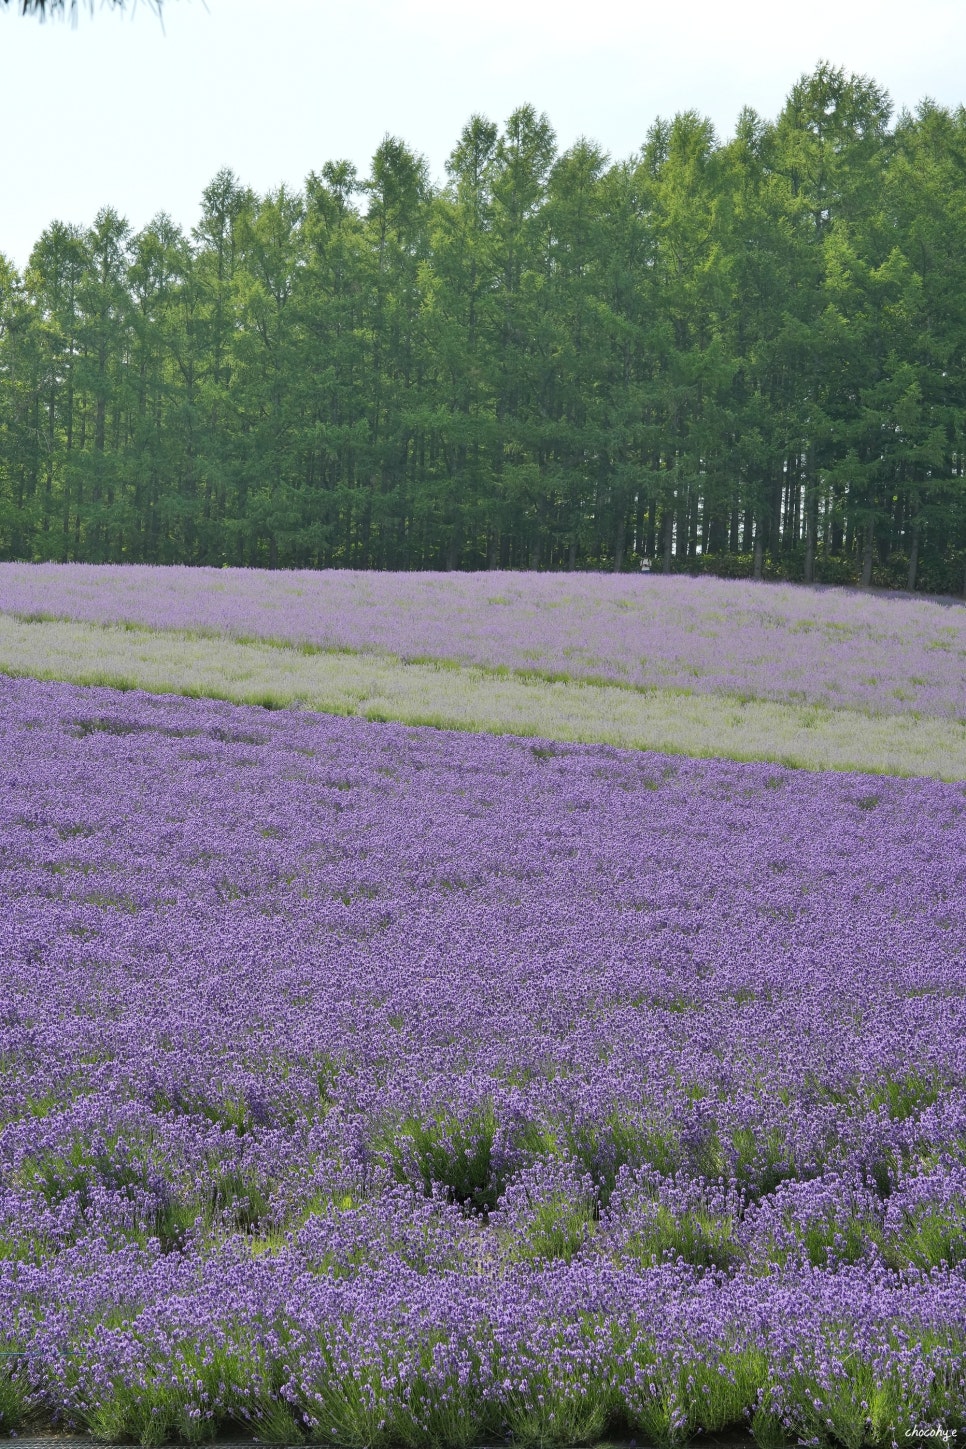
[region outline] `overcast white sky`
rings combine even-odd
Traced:
[[[0,250],[22,267],[42,229],[55,218],[87,225],[101,205],[112,204],[138,229],[162,209],[188,228],[196,221],[201,191],[219,168],[228,165],[260,192],[284,181],[294,186],[329,158],[348,157],[364,171],[382,136],[392,132],[426,155],[437,179],[467,117],[479,110],[499,122],[524,101],[548,112],[563,148],[584,133],[621,158],[638,148],[655,116],[698,109],[727,137],[743,104],[774,117],[795,80],[822,59],[873,77],[888,89],[898,110],[927,96],[952,107],[966,101],[966,3],[951,0],[669,0],[476,0],[206,0],[165,0],[165,33],[143,2],[124,17],[104,9],[82,14],[77,26],[20,17],[15,0],[0,12],[0,103],[5,141],[0,157]]]

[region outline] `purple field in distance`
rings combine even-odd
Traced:
[[[962,1424],[966,1398],[959,1366],[966,1346],[966,800],[961,784],[799,771],[385,725],[38,682],[0,680],[0,1123],[0,1342],[29,1354],[0,1376],[5,1426],[31,1405],[46,1418],[156,1443],[173,1434],[200,1441],[228,1422],[253,1425],[261,1437],[376,1446],[454,1444],[511,1432],[520,1443],[564,1445],[616,1431],[670,1444],[695,1431],[749,1423],[763,1446],[794,1436],[889,1444],[915,1429]]]
[[[217,632],[240,638],[265,638],[321,648],[387,652],[407,660],[427,658],[643,687],[671,688],[854,708],[889,714],[915,713],[946,718],[966,717],[966,607],[953,603],[707,578],[515,573],[439,574],[336,571],[273,572],[202,568],[2,563],[0,567],[0,612],[60,616],[92,622],[132,622],[155,628]]]

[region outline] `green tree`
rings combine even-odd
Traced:
[[[301,384],[307,391],[304,455],[305,503],[296,559],[300,564],[316,566],[347,562],[352,556],[352,503],[366,479],[369,455],[371,374],[365,321],[369,260],[365,231],[355,200],[363,187],[354,167],[347,161],[329,162],[307,179],[304,230],[304,266],[299,273],[298,301],[306,346]]]
[[[966,363],[966,109],[950,112],[927,100],[914,115],[900,116],[886,182],[884,204],[894,221],[895,239],[918,284],[918,318],[910,321],[903,361],[906,377],[897,385],[896,430],[902,453],[895,479],[891,524],[898,550],[906,559],[906,588],[916,588],[922,558],[929,588],[966,590]]]
[[[234,349],[240,337],[236,289],[240,265],[242,231],[256,205],[256,197],[229,168],[222,168],[203,192],[201,220],[193,232],[192,286],[197,299],[193,327],[197,360],[196,383],[199,414],[197,471],[202,500],[198,525],[205,559],[209,562],[243,562],[247,556],[244,530],[230,524],[246,511],[237,464],[238,448],[233,426],[233,399]]]
[[[0,455],[0,549],[6,558],[32,558],[33,554],[38,486],[42,471],[43,399],[43,360],[34,325],[36,314],[19,274],[6,257],[0,254]]]
[[[123,481],[130,496],[131,522],[125,545],[125,556],[150,562],[210,561],[199,493],[200,381],[199,334],[199,298],[194,257],[187,237],[163,212],[133,240],[128,280],[132,304],[131,385]]]
[[[365,567],[626,567],[652,557],[668,568],[963,590],[966,574],[966,118],[927,102],[891,127],[888,96],[872,82],[824,65],[798,82],[774,124],[746,110],[725,146],[696,111],[655,123],[640,154],[613,163],[587,139],[559,154],[548,119],[522,106],[502,128],[473,116],[448,161],[445,185],[432,188],[422,158],[388,136],[362,179],[347,162],[326,162],[299,193],[284,188],[259,198],[225,170],[204,191],[201,220],[189,238],[163,214],[136,236],[110,207],[84,232],[54,223],[39,239],[23,278],[5,261],[0,272],[0,548],[5,556]]]
[[[813,577],[820,503],[827,517],[845,520],[844,543],[852,549],[859,520],[854,508],[842,509],[862,494],[863,574],[870,573],[870,548],[875,516],[874,490],[869,491],[867,446],[858,450],[843,434],[840,414],[853,406],[861,383],[856,371],[862,360],[855,349],[849,381],[842,370],[851,342],[842,335],[843,320],[828,289],[829,259],[840,254],[840,239],[846,231],[859,240],[860,253],[873,242],[888,156],[890,103],[887,93],[872,81],[823,63],[795,85],[775,127],[774,165],[788,188],[787,213],[804,247],[800,258],[806,286],[795,316],[800,366],[794,367],[797,394],[806,403],[807,435],[786,452],[781,480],[772,481],[767,537],[773,552],[790,543],[795,548],[804,529],[806,544],[805,580]],[[829,532],[837,549],[841,545],[842,533],[836,521]]]
[[[113,562],[123,555],[123,537],[131,525],[119,448],[130,380],[131,304],[127,274],[131,236],[129,225],[113,208],[103,208],[84,237],[87,264],[78,286],[78,354],[74,368],[79,409],[79,437],[70,478],[75,499],[73,553],[77,557],[83,544],[85,557],[94,562]]]
[[[629,478],[626,440],[616,431],[611,363],[613,336],[602,306],[607,237],[603,227],[605,152],[583,139],[555,160],[549,175],[543,214],[543,251],[540,295],[543,306],[543,325],[537,336],[535,415],[537,458],[543,476],[540,525],[549,549],[549,562],[575,565],[578,549],[603,559],[610,554],[615,569],[621,568],[625,552]]]
[[[692,111],[653,126],[642,158],[651,178],[655,226],[655,263],[653,279],[653,320],[649,341],[653,352],[652,471],[661,501],[664,567],[670,567],[672,552],[688,560],[706,545],[702,524],[715,487],[715,426],[721,393],[730,383],[735,368],[727,344],[726,322],[731,304],[728,255],[724,242],[729,198],[721,179],[725,171],[711,123]]]
[[[497,143],[492,170],[495,334],[493,379],[497,442],[492,460],[495,488],[494,519],[499,538],[502,564],[540,566],[546,523],[546,479],[539,448],[540,423],[538,394],[539,351],[546,346],[546,300],[542,294],[539,263],[545,236],[544,206],[549,173],[556,157],[556,136],[546,116],[525,105],[511,114]]]
[[[300,522],[298,497],[301,481],[297,467],[301,390],[295,384],[304,352],[296,295],[297,277],[303,258],[304,198],[281,187],[242,214],[239,236],[240,251],[233,298],[238,333],[233,344],[233,367],[230,391],[238,548],[237,561],[276,567],[287,557]]]
[[[423,346],[425,355],[426,399],[424,413],[439,465],[419,487],[419,514],[428,520],[435,517],[446,562],[451,568],[464,559],[493,566],[499,559],[500,529],[495,517],[495,460],[501,451],[494,399],[498,331],[497,288],[499,277],[493,228],[493,182],[499,128],[482,116],[474,116],[464,128],[459,142],[446,163],[448,184],[434,200],[430,217],[430,260],[421,269]],[[442,493],[439,505],[431,495]]]
[[[42,440],[42,511],[34,547],[44,556],[64,560],[71,556],[71,532],[75,521],[72,491],[76,438],[76,379],[81,323],[80,292],[91,260],[80,229],[56,222],[43,232],[29,259],[24,285],[33,309],[32,332],[40,369],[37,382],[42,394],[44,425],[38,435]]]
[[[359,561],[385,561],[394,554],[410,522],[418,534],[427,520],[412,517],[413,485],[426,457],[427,440],[420,420],[421,358],[422,264],[427,255],[430,191],[426,161],[396,138],[386,137],[375,153],[364,189],[368,202],[364,228],[370,255],[366,292],[365,330],[370,345],[369,448],[367,488],[356,503],[355,548]]]

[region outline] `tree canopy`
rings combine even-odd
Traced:
[[[109,207],[86,228],[54,221],[38,240],[23,275],[0,262],[0,557],[401,568],[663,568],[963,592],[966,570],[966,113],[926,103],[893,119],[886,93],[872,81],[823,65],[795,86],[776,121],[745,111],[727,143],[697,111],[655,121],[638,153],[616,161],[587,139],[561,151],[548,118],[523,105],[501,127],[478,115],[463,128],[439,186],[404,141],[387,136],[364,176],[345,160],[327,161],[296,190],[255,194],[227,169],[211,181],[190,234],[163,213],[137,234]]]

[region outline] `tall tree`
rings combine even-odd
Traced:
[[[539,567],[545,531],[544,486],[538,447],[539,413],[535,398],[537,355],[544,329],[544,307],[535,270],[543,242],[545,222],[541,214],[546,198],[547,179],[556,156],[556,136],[546,116],[527,105],[511,113],[496,146],[493,169],[494,292],[497,309],[494,368],[495,410],[502,442],[494,451],[493,468],[497,496],[495,514],[499,533],[509,536],[501,550],[501,563]]]
[[[495,298],[499,279],[493,228],[493,187],[498,128],[483,116],[474,116],[464,128],[458,144],[447,161],[448,185],[435,200],[430,221],[431,269],[424,269],[423,327],[431,402],[430,418],[436,439],[446,497],[437,522],[445,535],[445,560],[450,567],[465,558],[492,566],[498,560],[499,526],[494,516],[494,460],[498,447],[493,400],[499,324]],[[432,516],[432,498],[420,501],[421,516]]]
[[[42,431],[42,512],[39,521],[41,554],[64,560],[71,556],[71,529],[76,523],[73,494],[73,469],[75,461],[77,367],[81,326],[80,292],[91,260],[80,229],[56,222],[44,232],[30,255],[25,283],[34,312],[34,337],[40,370],[37,382],[43,394],[44,425]]]
[[[298,300],[305,341],[302,386],[308,390],[305,417],[306,436],[304,460],[305,495],[297,558],[304,565],[346,563],[352,556],[351,528],[346,524],[359,488],[364,485],[369,460],[371,371],[365,321],[369,266],[364,225],[355,202],[363,187],[354,166],[346,160],[328,163],[307,179],[304,231],[305,263],[299,274]]]
[[[366,330],[371,346],[369,365],[371,370],[368,489],[357,505],[356,548],[359,559],[385,558],[411,517],[411,493],[420,458],[425,458],[426,439],[419,419],[422,264],[427,256],[430,191],[426,161],[396,138],[387,137],[376,151],[364,189],[368,199],[365,229],[371,256],[367,289]]]
[[[633,567],[645,557],[666,568],[963,590],[966,574],[966,115],[927,103],[892,126],[887,95],[872,82],[824,65],[798,82],[774,124],[746,110],[725,146],[696,111],[654,124],[640,153],[614,163],[586,139],[559,155],[550,123],[530,106],[515,111],[502,130],[478,115],[463,129],[441,188],[431,186],[423,159],[388,136],[362,179],[347,162],[327,162],[304,186],[257,196],[224,170],[204,192],[200,222],[189,238],[163,214],[137,235],[108,207],[84,233],[56,222],[41,235],[23,278],[5,262],[0,277],[0,548],[5,556],[359,567]]]
[[[236,522],[246,511],[237,468],[238,446],[234,428],[232,388],[236,344],[239,339],[236,288],[241,256],[241,234],[258,200],[229,168],[220,170],[202,193],[202,217],[193,232],[195,245],[192,274],[197,294],[196,333],[198,362],[197,389],[199,411],[198,476],[202,494],[199,528],[205,540],[204,551],[208,561],[245,561],[245,539]]]
[[[198,475],[200,426],[199,305],[194,258],[187,238],[164,212],[133,239],[128,280],[132,303],[131,386],[124,481],[131,497],[132,521],[126,536],[125,556],[154,562],[211,561],[205,543]]]
[[[297,494],[301,480],[294,466],[300,419],[300,389],[296,386],[303,347],[295,297],[298,272],[302,264],[304,198],[283,187],[263,198],[241,218],[239,266],[235,276],[234,299],[239,330],[233,345],[232,408],[236,448],[232,463],[238,495],[238,512],[248,525],[243,562],[278,567],[299,525]]]

